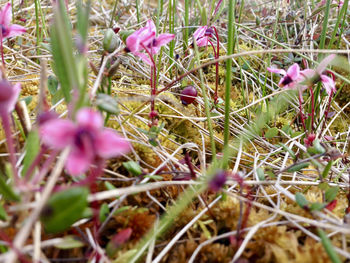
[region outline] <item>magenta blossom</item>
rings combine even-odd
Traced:
[[[196,42],[197,46],[201,47],[203,46],[207,46],[209,43],[209,38],[211,34],[208,34],[207,31],[211,29],[212,30],[209,26],[209,29],[208,26],[201,26],[194,32],[193,37],[193,38]]]
[[[336,89],[334,80],[330,77],[324,74],[324,72],[327,66],[336,56],[337,55],[332,54],[323,59],[315,70],[311,69],[306,69],[300,72],[300,75],[305,79],[309,79],[313,81],[315,80],[317,81],[321,81],[322,84],[326,91],[328,95],[331,95],[336,92]]]
[[[4,80],[0,80],[0,114],[5,114],[9,113],[13,111],[18,98],[20,92],[21,86],[20,84],[11,85],[8,81],[3,79]]]
[[[300,74],[300,68],[298,64],[296,63],[295,63],[286,71],[283,69],[272,68],[268,68],[266,69],[270,72],[279,74],[283,75],[283,78],[279,81],[278,85],[281,87],[292,89],[296,88],[301,80],[302,80],[302,78]]]
[[[114,130],[103,127],[103,120],[101,114],[90,108],[83,108],[77,112],[76,123],[69,120],[57,119],[50,120],[44,123],[40,128],[40,134],[42,139],[45,144],[58,150],[62,150],[68,146],[70,147],[70,151],[66,165],[67,171],[72,175],[78,175],[86,172],[91,164],[98,158],[106,159],[119,156],[129,152],[131,148],[130,143],[124,138],[117,134]]]
[[[12,19],[12,12],[11,3],[7,3],[0,11],[0,27],[1,29],[2,39],[20,35],[26,32],[26,29],[22,26],[14,24],[12,25],[10,24]]]
[[[167,33],[161,34],[156,38],[156,28],[154,23],[152,20],[148,20],[146,26],[136,31],[129,36],[126,41],[127,50],[131,52],[136,56],[140,57],[146,63],[153,66],[153,65],[149,57],[144,53],[138,52],[145,49],[151,56],[157,54],[162,46],[165,45],[174,39],[175,35]]]

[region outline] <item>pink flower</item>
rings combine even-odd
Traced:
[[[14,108],[18,98],[20,92],[21,86],[20,84],[16,84],[12,86],[8,81],[3,79],[4,80],[0,80],[0,114],[6,114],[12,112]]]
[[[202,47],[202,46],[206,46],[209,44],[209,40],[211,36],[212,36],[214,32],[212,28],[207,26],[201,26],[194,32],[193,37],[195,39],[197,46]]]
[[[135,55],[141,58],[145,62],[150,65],[152,65],[152,63],[148,56],[144,53],[141,53],[142,50],[146,49],[152,56],[158,53],[161,47],[169,42],[174,39],[175,35],[166,33],[165,34],[161,34],[156,38],[156,28],[154,23],[152,20],[148,20],[146,26],[138,30],[133,33],[126,39],[126,43],[127,49]]]
[[[10,24],[12,19],[12,10],[11,5],[12,4],[8,3],[0,10],[0,26],[2,35],[2,39],[20,35],[26,32],[26,29],[22,26],[14,24],[12,25]]]
[[[328,95],[331,95],[336,92],[336,89],[334,80],[323,73],[325,70],[328,64],[334,59],[336,55],[332,54],[323,59],[315,70],[311,69],[306,69],[300,72],[300,75],[305,79],[309,79],[313,82],[316,81],[321,81]]]
[[[296,88],[299,83],[301,80],[300,73],[300,69],[299,65],[295,63],[286,71],[282,69],[272,68],[267,68],[268,71],[274,73],[275,73],[283,75],[283,77],[280,81],[278,85],[281,87],[292,89]]]
[[[119,156],[130,151],[131,147],[130,143],[124,138],[117,134],[114,130],[103,127],[103,120],[101,114],[89,108],[84,108],[79,110],[76,117],[77,123],[75,123],[69,120],[57,119],[50,120],[44,123],[40,128],[40,134],[42,139],[45,144],[60,151],[70,145],[71,149],[65,166],[68,172],[73,175],[78,175],[86,172],[91,164],[98,158],[106,159]]]

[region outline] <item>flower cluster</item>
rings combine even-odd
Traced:
[[[335,57],[335,55],[330,55],[323,60],[315,70],[311,69],[306,69],[301,71],[299,65],[295,63],[286,71],[283,69],[271,68],[267,68],[270,72],[279,74],[284,75],[279,82],[279,86],[284,88],[291,89],[301,88],[301,90],[305,90],[309,87],[308,82],[312,81],[312,84],[315,80],[317,81],[321,81],[328,95],[331,95],[336,92],[335,84],[334,80],[325,74],[324,73],[327,66]]]
[[[139,52],[144,50],[152,56],[158,53],[161,47],[169,42],[174,39],[175,35],[167,33],[161,34],[157,37],[156,34],[156,28],[154,23],[152,20],[148,20],[146,26],[139,29],[130,35],[126,40],[127,51],[131,52],[136,56],[140,57],[143,61],[150,65],[152,65],[150,58],[144,53]]]

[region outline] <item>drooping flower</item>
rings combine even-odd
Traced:
[[[175,35],[167,33],[161,34],[156,38],[156,26],[152,20],[148,20],[146,26],[138,30],[133,33],[126,39],[126,43],[127,49],[135,55],[141,58],[145,62],[150,65],[153,65],[147,54],[139,52],[145,49],[149,54],[153,55],[157,54],[162,46],[165,45],[174,39]]]
[[[201,26],[194,32],[193,37],[196,42],[197,46],[201,47],[206,46],[209,44],[209,40],[211,36],[212,37],[214,33],[214,31],[212,27],[205,26]]]
[[[26,32],[26,28],[22,26],[15,24],[11,25],[12,15],[12,10],[11,3],[7,3],[0,11],[0,26],[1,30],[2,38],[3,39],[20,35]]]
[[[300,68],[298,64],[296,63],[295,63],[286,71],[283,69],[272,68],[268,67],[267,70],[270,72],[279,74],[283,75],[283,79],[282,77],[278,84],[280,87],[292,89],[297,87],[297,86],[301,80],[300,75]]]
[[[40,128],[40,134],[43,141],[46,145],[56,149],[61,150],[69,146],[71,147],[69,155],[65,166],[68,172],[72,175],[78,175],[86,172],[91,164],[98,158],[106,159],[119,156],[129,152],[131,148],[130,143],[124,138],[117,134],[114,130],[103,127],[103,120],[101,114],[90,108],[83,108],[77,112],[76,123],[69,120],[59,119],[50,120],[44,123]]]
[[[21,85],[18,83],[14,85],[11,85],[7,80],[3,79],[4,80],[0,80],[0,112],[1,114],[5,114],[9,113],[13,111],[19,95],[21,89]]]
[[[311,69],[306,69],[300,72],[300,76],[301,75],[303,79],[311,80],[311,82],[314,82],[321,81],[328,95],[331,95],[336,92],[335,83],[333,79],[325,74],[324,73],[325,70],[327,66],[336,56],[335,54],[332,54],[323,59],[315,70]]]

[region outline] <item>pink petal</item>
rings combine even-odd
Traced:
[[[101,114],[98,112],[97,112],[90,108],[84,108],[79,110],[76,117],[78,124],[82,126],[87,127],[94,129],[99,129],[103,127],[103,120]]]
[[[133,52],[134,55],[139,57],[146,63],[151,66],[153,66],[152,62],[149,57],[149,56],[143,53],[139,52]]]
[[[81,151],[77,148],[73,148],[69,154],[66,163],[65,167],[66,167],[68,173],[74,176],[82,174],[87,171],[93,160],[93,155],[88,152],[90,151]]]
[[[278,74],[285,75],[287,74],[285,70],[281,69],[268,67],[267,70],[272,73],[276,73]]]
[[[336,56],[335,54],[332,54],[328,56],[321,61],[316,70],[316,71],[321,75],[324,70],[325,70],[328,65]]]
[[[14,24],[9,27],[9,31],[7,35],[3,37],[12,37],[20,35],[26,32],[26,28],[22,26]]]
[[[153,40],[155,36],[155,32],[150,31],[149,28],[145,27],[136,31],[129,36],[126,40],[126,44],[128,48],[131,52],[136,52],[141,50],[145,47],[149,45]]]
[[[317,74],[315,70],[311,69],[307,69],[300,71],[300,75],[305,79],[312,78]]]
[[[295,80],[299,77],[300,69],[299,65],[297,63],[293,64],[287,71],[287,75],[293,80]]]
[[[124,138],[117,134],[114,130],[106,128],[97,136],[95,143],[96,150],[98,155],[103,158],[107,159],[108,158],[116,157],[127,153],[131,150],[131,146],[129,142]]]
[[[68,120],[57,119],[53,119],[46,122],[39,128],[40,133],[43,143],[59,150],[63,149],[67,146],[72,144],[74,140],[74,136],[76,131],[76,125],[72,122]]]
[[[335,83],[333,79],[325,75],[321,75],[321,77],[320,75],[321,81],[323,85],[326,90],[327,94],[331,96],[331,95],[333,95],[331,94],[336,92]]]
[[[1,25],[6,26],[10,25],[12,18],[12,12],[11,3],[7,3],[0,11],[0,23]]]
[[[209,37],[205,37],[207,36],[203,37],[199,39],[198,39],[196,43],[198,47],[200,47],[207,46],[209,42]]]
[[[153,21],[153,20],[150,19],[147,21],[146,28],[148,28],[149,32],[151,32],[155,34],[156,34],[156,27]]]
[[[155,43],[156,41],[156,47],[160,47],[164,45],[165,45],[171,41],[175,38],[175,35],[174,34],[164,33],[166,34],[161,34],[157,37]]]
[[[196,41],[197,40],[202,37],[204,37],[206,31],[208,27],[206,26],[202,26],[200,27],[194,32],[193,37]]]
[[[175,36],[174,34],[170,34],[166,33],[167,34],[162,34],[157,38],[156,38],[154,42],[155,44],[156,45],[152,46],[152,54],[157,54],[162,46],[167,44],[168,43],[172,40],[173,40]]]
[[[16,102],[17,102],[21,89],[21,85],[20,83],[16,83],[12,88],[13,88],[13,92],[11,96],[11,97],[7,103],[7,108],[8,112],[12,112],[14,110]]]

